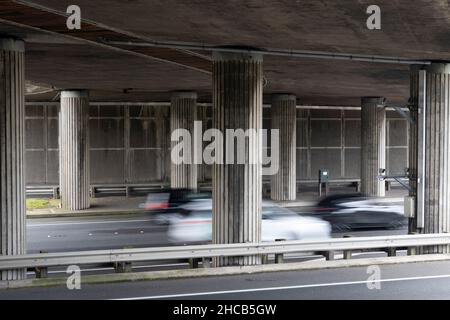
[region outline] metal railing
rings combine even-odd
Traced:
[[[0,256],[0,270],[27,268],[45,269],[49,267],[61,266],[110,263],[115,264],[162,260],[197,259],[202,259],[215,257],[261,255],[266,256],[273,253],[279,258],[275,261],[282,261],[282,254],[305,252],[321,252],[330,260],[330,253],[337,251],[344,251],[344,257],[348,259],[352,251],[377,249],[381,249],[392,253],[397,248],[408,248],[439,245],[450,245],[450,234],[431,234],[409,235],[340,238],[312,241],[281,241],[261,243],[218,244],[163,247],[102,250],[56,253],[46,253],[10,256]]]

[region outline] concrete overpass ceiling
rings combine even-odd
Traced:
[[[137,91],[156,92],[177,90],[181,89],[210,90],[210,80],[208,75],[199,72],[195,72],[179,66],[144,58],[83,44],[58,45],[48,44],[33,44],[27,44],[27,71],[30,77],[36,77],[40,82],[49,83],[59,88],[81,88],[93,90],[118,91],[131,89],[127,91]]]
[[[82,38],[98,43],[100,36],[113,40],[148,40],[198,42],[221,45],[244,45],[284,49],[309,50],[391,56],[413,59],[450,60],[450,12],[447,1],[419,1],[412,7],[408,1],[378,1],[382,14],[381,30],[371,31],[366,28],[366,9],[372,1],[233,1],[221,2],[182,0],[148,1],[140,0],[132,1],[80,0],[76,3],[82,8],[82,17],[110,29],[89,25],[80,31]],[[170,90],[195,90],[200,92],[199,101],[209,99],[211,87],[209,61],[192,53],[165,49],[139,48],[138,55],[117,51],[61,36],[22,27],[14,31],[12,26],[1,23],[0,33],[21,37],[27,39],[27,78],[35,82],[44,83],[60,88],[80,87],[93,90],[97,100],[168,100]],[[392,103],[405,103],[409,96],[409,73],[407,65],[377,64],[327,60],[300,59],[265,56],[264,71],[267,82],[265,95],[276,92],[291,92],[297,95],[300,103],[323,105],[360,105],[360,96],[383,95]],[[1,14],[3,19],[29,25],[40,23],[40,27],[73,36],[77,34],[65,31],[65,18],[61,17],[44,23],[33,15],[33,19],[26,19],[32,9],[13,12],[10,6],[7,16]],[[32,0],[36,4],[62,12],[73,2],[64,0]],[[126,88],[135,88],[126,95],[120,93]],[[21,5],[11,1],[2,1],[11,5]],[[40,99],[38,94],[32,99]]]
[[[366,28],[366,9],[374,1],[363,0],[359,1],[309,0],[305,1],[285,0],[252,1],[233,0],[229,1],[191,0],[159,0],[155,1],[137,0],[133,1],[105,0],[80,0],[76,2],[82,9],[83,17],[112,27],[134,33],[150,39],[164,41],[204,42],[210,44],[237,44],[261,47],[348,52],[366,54],[377,54],[419,59],[450,59],[450,34],[448,30],[450,23],[450,13],[448,1],[417,0],[413,5],[408,1],[379,0],[375,3],[381,8],[382,22],[380,31],[371,31]],[[32,0],[32,2],[64,12],[73,1],[67,0]]]
[[[52,100],[56,92],[45,92],[39,95],[39,91],[49,91],[47,90],[36,90],[35,86],[39,83],[41,87],[52,87],[56,90],[70,88],[84,88],[92,90],[91,97],[98,101],[167,101],[170,97],[170,90],[191,90],[194,83],[194,89],[200,92],[206,91],[209,100],[210,82],[209,75],[199,72],[194,72],[180,65],[165,63],[150,57],[138,56],[133,53],[112,50],[106,47],[97,46],[70,37],[11,23],[7,21],[0,21],[0,34],[21,38],[27,42],[26,49],[26,76],[32,86],[28,86],[33,93],[26,98],[31,101]]]

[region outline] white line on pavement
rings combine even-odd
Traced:
[[[309,288],[323,287],[340,286],[344,286],[351,285],[372,283],[379,282],[390,282],[409,281],[420,280],[435,279],[450,278],[450,274],[445,275],[425,276],[412,277],[398,278],[387,279],[383,279],[375,281],[370,280],[342,282],[326,283],[313,284],[301,285],[289,286],[275,287],[257,288],[245,289],[233,290],[217,291],[203,292],[187,293],[166,295],[135,297],[127,298],[111,299],[114,300],[139,300],[160,299],[171,298],[184,297],[199,296],[216,295],[236,293],[257,292],[266,291],[287,290]]]

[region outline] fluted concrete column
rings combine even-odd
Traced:
[[[18,255],[25,254],[26,248],[25,204],[24,159],[25,138],[24,127],[24,85],[25,81],[24,70],[24,41],[0,38],[0,158],[0,255]],[[25,269],[0,271],[0,280],[18,280],[26,278]]]
[[[385,190],[384,181],[377,178],[380,174],[380,169],[386,169],[386,122],[385,99],[381,97],[363,97],[361,107],[361,192],[370,196],[381,197],[385,196]]]
[[[258,161],[262,155],[262,136],[256,135],[253,142],[249,144],[249,139],[245,139],[245,146],[235,148],[234,158],[231,164],[213,164],[213,243],[220,244],[243,243],[252,243],[261,241],[261,209],[262,187],[262,164]],[[225,129],[251,129],[262,130],[262,83],[263,69],[262,56],[256,55],[221,53],[216,52],[213,56],[213,77],[214,127],[220,130],[224,136],[224,146],[231,145],[234,139],[227,139]],[[224,265],[250,265],[262,263],[259,256],[242,257],[218,258],[214,261],[215,266]],[[238,155],[244,155],[244,161],[239,164]],[[223,160],[227,159],[227,147],[223,152]]]
[[[279,130],[279,168],[276,174],[271,176],[271,199],[280,201],[287,200],[296,200],[296,113],[296,96],[289,94],[277,94],[272,96],[271,117],[271,130],[275,129]]]
[[[170,125],[171,133],[178,129],[186,129],[190,133],[192,138],[191,141],[187,141],[183,140],[179,142],[172,141],[172,148],[181,142],[183,152],[188,152],[187,156],[190,160],[191,163],[184,163],[178,164],[171,160],[171,187],[176,188],[197,189],[197,164],[194,163],[194,122],[196,119],[196,114],[197,94],[194,92],[173,92],[171,98]]]
[[[419,88],[419,69],[426,70],[425,83],[426,91],[425,106],[425,123],[424,128],[425,132],[424,151],[425,160],[424,173],[425,178],[424,191],[424,211],[423,228],[417,228],[416,220],[411,221],[409,230],[421,233],[450,233],[450,64],[435,63],[428,66],[420,67],[414,66],[411,70],[411,115],[415,122],[411,127],[410,134],[410,151],[409,155],[411,186],[415,189],[417,185],[416,181],[417,173],[417,150],[418,132],[417,128],[418,118]],[[425,253],[449,252],[449,246],[431,246],[423,248]],[[414,191],[410,195],[416,195]]]
[[[90,186],[89,149],[89,100],[88,91],[84,90],[68,90],[61,92],[61,102],[59,116],[59,153],[60,175],[60,191],[62,208],[69,210],[81,210],[89,208],[90,204],[89,190]]]

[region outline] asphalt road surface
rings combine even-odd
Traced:
[[[40,251],[57,252],[120,248],[129,247],[161,246],[167,244],[166,227],[153,225],[149,216],[141,214],[134,215],[114,216],[103,216],[72,218],[54,218],[28,219],[27,224],[27,244],[29,253],[35,253]]]
[[[305,271],[298,271],[211,277],[188,279],[180,279],[118,283],[111,284],[81,285],[80,290],[69,290],[63,287],[35,288],[0,290],[0,299],[129,299],[133,300],[180,299],[184,300],[197,299],[204,300],[208,299],[235,300],[261,300],[304,299],[450,299],[450,261],[437,262],[414,263],[391,265],[379,265],[379,278],[375,278],[373,271],[369,273],[367,267],[340,268]]]

